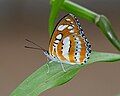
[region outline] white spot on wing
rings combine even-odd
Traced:
[[[70,33],[74,33],[74,30],[70,30]]]
[[[80,38],[76,37],[76,40],[79,41],[79,39]]]
[[[59,43],[59,40],[56,40],[53,42],[58,43]]]
[[[70,41],[70,37],[67,37],[63,39],[63,44],[68,45],[66,44]]]
[[[63,46],[62,53],[63,51],[62,55],[68,60],[69,60],[69,54],[70,42],[70,37],[65,37],[67,38],[63,39],[63,44],[62,48]]]
[[[62,31],[67,27],[69,26],[67,25],[61,25],[59,26],[58,27],[58,31]]]
[[[67,21],[71,21],[68,17],[66,20]]]
[[[69,26],[68,28],[69,30],[73,29],[73,26]]]
[[[60,34],[56,36],[57,39],[61,39],[62,38],[62,34]]]
[[[71,25],[74,27],[75,27],[75,25]]]

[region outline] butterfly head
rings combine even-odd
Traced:
[[[50,55],[48,51],[46,49],[43,53],[47,56],[48,60],[57,61],[57,58],[54,57]]]
[[[47,56],[49,56],[49,52],[46,50],[44,50],[43,53]]]

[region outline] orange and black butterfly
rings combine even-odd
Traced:
[[[89,58],[91,51],[91,46],[88,40],[84,34],[83,29],[81,27],[80,23],[76,17],[72,14],[68,14],[64,16],[58,23],[55,28],[50,40],[49,45],[49,49],[48,51],[42,48],[36,44],[34,42],[34,44],[38,46],[40,48],[35,48],[33,49],[38,49],[43,50],[44,53],[50,61],[55,61],[60,62],[64,71],[65,71],[65,70],[62,64],[63,63],[72,64],[70,65],[79,64],[85,64]],[[26,41],[28,41],[33,43],[32,41],[28,40]],[[28,48],[31,48],[29,47],[25,46]]]

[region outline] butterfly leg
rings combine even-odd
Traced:
[[[48,60],[47,65],[47,69],[48,69],[47,73],[51,72],[49,71],[50,67],[49,69],[49,63],[54,62],[52,60],[50,61],[47,57],[47,62]]]
[[[47,70],[48,68],[47,73],[49,73],[49,61],[47,64]]]
[[[47,73],[49,73],[49,61],[50,61],[47,57],[47,70],[48,68]]]
[[[66,71],[62,62],[60,62],[62,68],[65,73]]]

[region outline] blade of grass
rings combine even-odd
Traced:
[[[85,66],[78,65],[74,65],[64,64],[64,66],[67,72],[64,72],[61,67],[59,63],[55,62],[53,62],[49,64],[50,66],[50,71],[51,72],[47,73],[48,69],[47,70],[47,65],[45,64],[36,71],[21,83],[10,95],[11,96],[37,96],[41,93],[46,90],[63,84],[67,82],[73,78],[78,72],[80,69],[84,67]],[[96,62],[109,62],[120,61],[120,55],[118,54],[105,53],[99,52],[92,52],[90,58],[87,63],[90,64]]]

